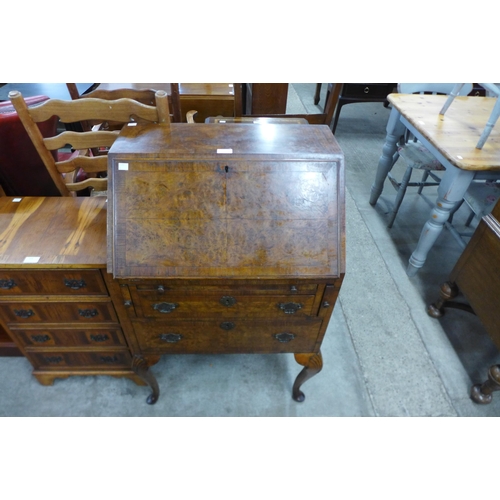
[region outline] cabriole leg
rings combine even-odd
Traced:
[[[304,402],[305,396],[300,389],[301,385],[315,375],[320,372],[323,366],[322,356],[320,352],[316,353],[295,353],[294,355],[296,362],[304,367],[297,377],[294,383],[292,393],[292,398],[298,402]]]
[[[139,355],[135,355],[132,362],[132,370],[143,380],[152,388],[152,392],[146,400],[147,404],[152,404],[156,403],[159,397],[159,387],[156,379],[153,374],[149,370],[149,366],[145,358]]]

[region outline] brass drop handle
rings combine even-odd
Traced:
[[[301,309],[303,306],[303,304],[290,302],[288,303],[278,303],[277,305],[279,309],[284,311],[285,314],[293,314],[297,311]]]
[[[295,338],[295,335],[291,333],[286,332],[282,332],[274,335],[275,339],[282,343],[286,343],[289,342]]]
[[[322,305],[324,307],[322,308],[326,308],[330,307],[330,303],[328,301],[324,301]]]
[[[44,358],[47,363],[56,364],[62,362],[63,360],[62,356],[47,356]]]
[[[64,279],[64,282],[65,286],[70,288],[74,290],[78,290],[82,288],[86,287],[86,283],[84,280],[68,279]]]
[[[0,280],[0,288],[6,290],[8,290],[13,288],[18,285],[11,279],[4,279]]]
[[[22,309],[20,310],[14,310],[14,314],[19,317],[26,319],[32,316],[34,316],[34,311],[30,309],[24,310],[26,309]]]
[[[46,342],[50,340],[50,336],[48,335],[32,335],[31,338],[34,342],[41,343],[42,343]]]
[[[107,340],[109,340],[109,336],[106,334],[97,334],[95,335],[90,335],[90,339],[95,342],[104,342]]]
[[[159,285],[157,288],[157,291],[162,294],[165,292],[165,289],[163,285]]]
[[[90,318],[93,317],[98,316],[99,313],[97,309],[93,308],[95,309],[78,309],[79,315],[86,318]]]
[[[153,309],[163,314],[167,314],[173,312],[178,306],[179,308],[179,304],[173,303],[161,302],[163,303],[157,303],[152,305]]]
[[[102,356],[100,357],[100,361],[104,363],[115,363],[119,361],[119,358],[115,355],[113,356]]]
[[[182,338],[182,334],[170,333],[165,333],[159,335],[160,340],[170,343],[175,343],[179,342]]]

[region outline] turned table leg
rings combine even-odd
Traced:
[[[471,389],[471,398],[475,403],[482,404],[486,404],[491,403],[492,399],[492,393],[496,391],[500,390],[500,365],[493,365],[489,370],[488,375],[488,379],[483,383],[474,385]]]
[[[301,385],[315,375],[320,372],[323,366],[322,356],[320,352],[316,353],[295,353],[294,355],[296,362],[304,367],[297,377],[294,383],[292,393],[292,398],[298,402],[304,402],[305,396],[300,389]]]
[[[149,370],[149,366],[145,358],[139,355],[135,355],[132,362],[132,370],[143,380],[152,388],[152,392],[146,400],[147,404],[152,404],[156,403],[159,397],[159,387],[156,379],[153,374]]]

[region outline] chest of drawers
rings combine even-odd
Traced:
[[[108,270],[118,282],[123,306],[120,321],[134,350],[134,368],[154,389],[147,402],[153,403],[158,398],[159,390],[149,367],[158,361],[161,355],[175,353],[291,353],[304,368],[295,381],[291,394],[299,402],[305,398],[299,386],[322,368],[320,347],[345,273],[344,184],[343,154],[327,126],[291,125],[259,125],[173,124],[169,127],[153,126],[125,127],[109,152],[108,183]]]
[[[121,328],[108,288],[105,268],[106,198],[25,198],[0,198],[0,321],[18,347],[34,367],[33,375],[43,384],[50,385],[57,378],[65,378],[71,375],[111,375],[128,377],[140,384],[145,384],[133,371],[131,354]]]

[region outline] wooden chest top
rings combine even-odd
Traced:
[[[0,197],[0,267],[38,268],[105,267],[106,263],[106,197],[17,197]]]
[[[278,278],[298,277],[319,278],[338,277],[344,273],[344,180],[343,155],[328,126],[298,125],[258,125],[173,124],[169,126],[141,126],[125,127],[109,152],[108,182],[108,269],[115,277],[132,278],[170,277],[175,278]]]

